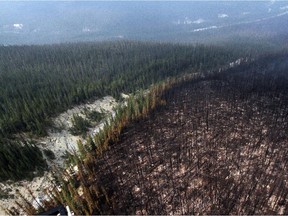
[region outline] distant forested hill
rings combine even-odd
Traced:
[[[53,1],[0,1],[0,44],[12,45],[27,44],[44,44],[85,41],[122,40],[140,40],[176,42],[210,43],[229,40],[235,41],[239,36],[241,40],[252,39],[271,40],[275,35],[288,33],[286,26],[288,15],[287,2],[283,1],[167,1]]]

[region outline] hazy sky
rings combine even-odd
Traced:
[[[76,41],[116,39],[129,39],[176,40],[184,35],[187,39],[190,33],[194,37],[201,33],[213,34],[217,29],[269,20],[284,16],[288,13],[288,1],[282,1],[192,1],[122,1],[10,1],[4,1],[0,0],[0,44],[46,43],[54,43],[70,41]]]

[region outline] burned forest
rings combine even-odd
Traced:
[[[110,139],[104,150],[99,154],[99,147],[96,148],[97,155],[87,147],[81,153],[86,156],[84,160],[78,159],[79,172],[68,181],[62,181],[62,192],[56,192],[57,201],[68,204],[77,214],[264,214],[288,214],[288,205],[287,201],[288,189],[287,183],[288,103],[287,89],[288,85],[287,72],[287,55],[282,56],[271,56],[232,68],[220,73],[216,73],[180,82],[160,91],[156,89],[160,96],[156,101],[161,101],[148,115],[136,118],[124,125],[116,139]]]
[[[68,1],[4,2],[0,2],[0,58],[0,215],[46,215],[55,214],[80,215],[288,215],[288,32],[286,27],[288,20],[288,4],[284,1],[186,1]]]

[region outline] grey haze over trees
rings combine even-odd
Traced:
[[[231,40],[238,41],[239,37],[243,40],[261,39],[270,40],[275,38],[275,32],[277,35],[287,33],[287,28],[284,28],[288,18],[288,2],[269,1],[245,1],[241,2],[237,1],[187,2],[179,2],[175,1],[169,2],[144,2],[140,1],[134,2],[125,2],[121,1],[117,2],[85,2],[81,1],[73,2],[59,2],[55,1],[49,2],[27,2],[0,2],[0,44],[8,45],[13,44],[43,44],[67,42],[114,40],[148,40],[174,42],[220,42]]]

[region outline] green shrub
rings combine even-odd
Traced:
[[[72,122],[73,125],[69,130],[72,135],[85,135],[88,130],[88,129],[90,126],[90,125],[89,121],[78,115],[73,115]]]
[[[46,157],[51,160],[54,160],[56,158],[54,152],[52,150],[48,149],[44,149],[43,152]]]
[[[90,111],[92,112],[88,112],[86,116],[87,116],[88,119],[95,122],[99,122],[100,121],[104,118],[105,114],[102,112],[94,111]]]

